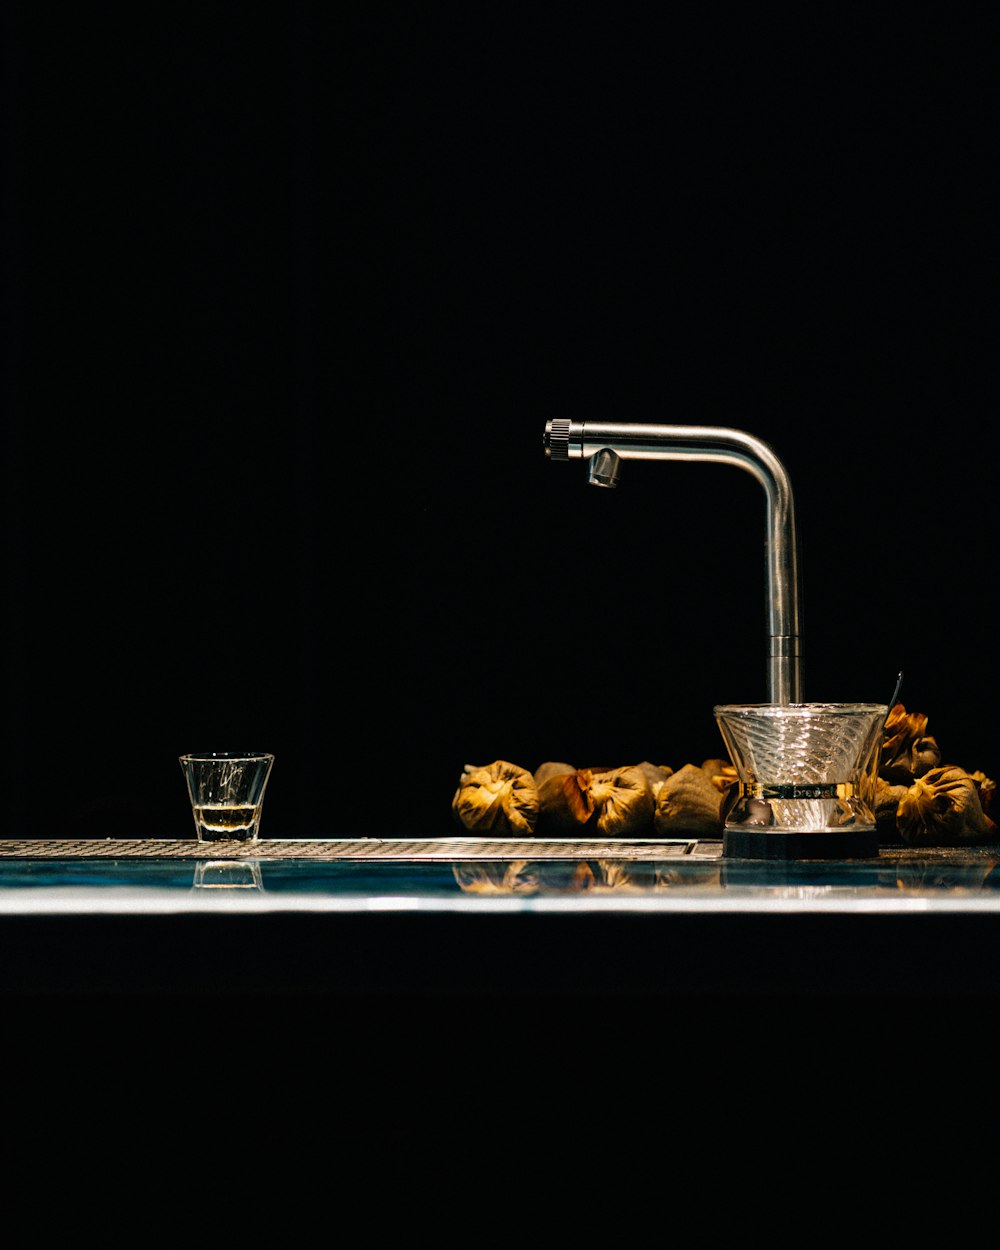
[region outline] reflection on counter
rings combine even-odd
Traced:
[[[891,859],[883,861],[687,861],[683,860],[645,861],[605,859],[587,859],[564,861],[459,861],[452,863],[453,878],[463,893],[477,896],[594,895],[612,892],[654,893],[662,891],[743,894],[790,898],[817,897],[823,895],[883,895],[903,892],[965,894],[1000,892],[1000,850],[995,855],[971,857],[958,862],[935,856]]]
[[[574,893],[614,891],[645,891],[694,886],[719,888],[722,868],[718,861],[677,864],[673,862],[596,859],[597,860],[541,861],[519,860],[504,862],[463,861],[453,864],[453,875],[463,893],[483,895]]]
[[[967,864],[956,867],[940,861],[915,859],[908,864],[906,873],[896,872],[896,887],[901,890],[917,890],[938,892],[971,892],[1000,890],[1000,859],[973,864]]]
[[[193,889],[231,889],[264,891],[260,863],[255,860],[244,861],[236,860],[210,860],[197,862],[194,874]]]

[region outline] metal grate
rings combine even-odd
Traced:
[[[712,859],[721,855],[722,841],[606,841],[550,840],[495,841],[483,839],[392,839],[366,838],[354,840],[262,839],[252,843],[227,841],[203,844],[193,839],[0,839],[0,858],[86,858],[251,859],[263,860],[286,859],[332,860],[353,859],[483,859],[487,860],[603,858],[653,860],[683,856]]]

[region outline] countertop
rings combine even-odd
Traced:
[[[253,844],[125,839],[0,841],[0,928],[11,956],[0,962],[0,988],[13,993],[227,992],[683,994],[996,993],[1000,987],[1000,846],[937,848],[883,847],[877,857],[848,861],[767,862],[728,859],[718,841],[696,838],[665,841],[493,843],[475,839],[270,839]]]

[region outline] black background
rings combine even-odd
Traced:
[[[273,749],[264,836],[424,835],[450,831],[450,798],[465,762],[693,762],[720,752],[713,703],[764,698],[763,501],[749,476],[716,466],[630,465],[618,492],[587,489],[582,466],[546,463],[541,431],[551,416],[734,425],[771,442],[796,490],[803,569],[807,698],[886,700],[902,668],[904,703],[927,714],[947,760],[997,775],[994,461],[997,125],[991,35],[963,17],[887,20],[831,9],[634,8],[146,3],[140,6],[11,4],[3,9],[3,529],[4,533],[3,836],[176,837],[194,833],[176,755],[189,749]],[[269,1180],[285,1165],[296,1187],[278,1188],[283,1228],[312,1191],[328,1196],[337,1149],[382,1183],[392,1156],[428,1164],[451,1215],[456,1167],[482,1185],[489,1143],[545,1181],[559,1158],[612,1167],[636,1156],[663,1177],[753,1185],[753,1195],[830,1199],[829,1182],[912,1167],[914,1134],[936,1107],[949,1132],[922,1153],[969,1176],[970,1152],[940,1149],[964,1108],[981,1113],[977,1060],[994,1028],[994,999],[935,997],[824,994],[820,959],[815,998],[751,993],[772,971],[765,963],[715,1011],[709,994],[513,995],[255,995],[28,993],[5,1003],[3,1043],[18,1086],[5,1105],[19,1163],[65,1195],[91,1159],[101,1181],[73,1217],[128,1174],[139,1202],[162,1177],[220,1175],[235,1157]],[[31,939],[18,928],[14,983],[74,946],[59,924]],[[635,949],[696,979],[707,951],[660,935]],[[89,985],[142,955],[109,925]],[[324,951],[287,938],[264,948],[263,963],[323,965]],[[776,1140],[780,1191],[759,1159],[764,1129]],[[347,962],[362,987],[373,952],[358,944]],[[162,959],[176,937],[174,924],[144,935]],[[450,965],[477,957],[444,937]],[[257,1221],[268,1193],[261,1185],[247,1209]]]
[[[806,697],[886,701],[903,669],[903,703],[927,714],[947,761],[997,774],[1000,747],[990,705],[997,676],[994,619],[995,92],[982,32],[959,18],[903,26],[808,12],[791,21],[700,7],[654,18],[637,10],[183,4],[80,8],[8,7],[4,31],[4,529],[5,533],[4,836],[178,836],[193,833],[177,757],[184,750],[274,750],[264,836],[430,835],[450,831],[450,800],[464,763],[681,764],[721,753],[712,704],[766,698],[761,491],[748,475],[711,465],[628,465],[619,491],[590,490],[582,466],[547,463],[541,435],[549,417],[729,424],[768,440],[786,464],[796,493],[803,573]]]

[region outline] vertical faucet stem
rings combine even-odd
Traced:
[[[752,474],[764,489],[766,500],[766,607],[768,636],[767,679],[769,701],[774,704],[803,703],[799,571],[793,497],[788,473],[772,449],[760,439],[740,430],[713,426],[596,422],[577,422],[558,418],[547,421],[544,436],[545,454],[553,460],[585,459],[588,463],[588,480],[596,486],[615,487],[619,482],[622,460],[698,460],[735,465]]]

